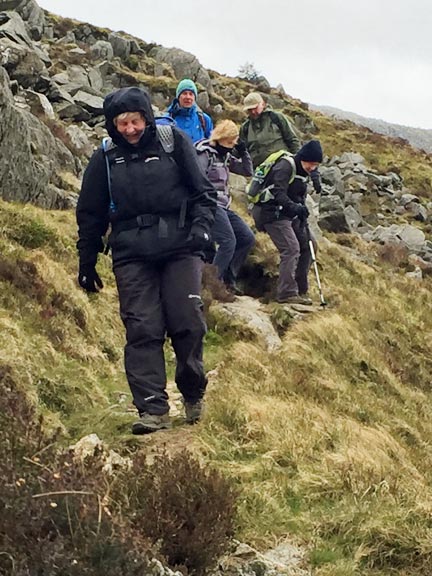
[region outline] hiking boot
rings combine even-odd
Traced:
[[[140,415],[140,419],[132,424],[132,433],[136,435],[146,434],[165,429],[169,429],[171,425],[168,412],[164,414],[160,415],[144,413]]]
[[[305,296],[296,295],[281,299],[277,299],[278,303],[297,304],[308,305],[312,305],[312,301],[309,297]]]
[[[236,296],[244,296],[244,292],[238,285],[234,283],[235,284],[227,284],[226,287],[228,291],[232,294]]]
[[[194,403],[184,402],[186,421],[189,424],[194,424],[198,422],[201,418],[203,412],[204,406],[204,402],[202,399]]]

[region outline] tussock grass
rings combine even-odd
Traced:
[[[430,512],[432,503],[430,439],[432,435],[429,408],[431,397],[432,320],[429,314],[431,284],[429,280],[419,284],[407,278],[399,271],[380,267],[380,259],[371,247],[358,241],[349,250],[335,244],[323,247],[319,255],[323,286],[330,304],[328,309],[291,326],[285,336],[282,349],[271,356],[251,343],[234,343],[219,374],[219,381],[210,392],[210,418],[201,432],[202,450],[237,478],[244,495],[240,512],[240,537],[264,547],[291,533],[311,545],[310,560],[319,575],[430,574],[432,563],[430,540]]]
[[[108,258],[101,256],[98,266],[107,286],[98,296],[90,297],[78,288],[76,281],[77,263],[75,244],[76,227],[73,214],[66,212],[47,212],[31,206],[17,206],[0,202],[0,364],[13,371],[15,379],[39,407],[54,427],[61,424],[64,430],[69,430],[68,420],[85,411],[100,410],[116,401],[118,390],[127,391],[122,369],[123,327],[118,315],[118,305]],[[80,429],[81,434],[87,430],[85,426]]]

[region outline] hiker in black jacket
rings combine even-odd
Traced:
[[[173,141],[174,149],[171,155],[162,144],[161,131],[156,127],[149,96],[142,88],[123,88],[108,95],[103,103],[107,130],[114,144],[108,152],[99,149],[93,155],[85,172],[77,208],[79,265],[78,283],[88,292],[97,292],[103,285],[96,271],[98,253],[103,250],[102,238],[111,224],[110,244],[120,304],[120,313],[126,329],[125,366],[127,378],[140,419],[132,427],[132,433],[141,434],[170,427],[163,346],[167,334],[171,339],[177,361],[175,380],[184,398],[187,422],[192,423],[200,419],[206,380],[202,361],[203,339],[206,329],[200,296],[202,263],[201,252],[207,245],[216,207],[215,190],[198,166],[196,153],[188,136],[175,128],[164,126]]]
[[[283,157],[274,164],[267,176],[265,186],[271,186],[271,192],[274,198],[264,203],[255,205],[252,212],[257,228],[268,233],[280,254],[280,263],[277,293],[277,300],[281,303],[290,303],[311,304],[312,302],[307,295],[308,289],[308,273],[311,263],[311,258],[309,246],[309,239],[314,240],[307,224],[308,210],[305,204],[309,176],[312,171],[317,169],[323,158],[322,148],[319,141],[311,140],[302,147],[294,157],[295,169],[289,160]],[[291,178],[295,170],[295,179]]]

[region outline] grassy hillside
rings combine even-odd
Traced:
[[[403,271],[381,261],[372,247],[343,235],[322,249],[320,257],[323,288],[331,306],[289,327],[281,350],[271,355],[224,328],[224,338],[212,331],[208,351],[211,364],[221,363],[209,390],[208,413],[203,423],[194,428],[190,450],[235,479],[242,491],[238,518],[238,537],[263,549],[286,537],[294,537],[307,546],[315,575],[349,575],[430,574],[432,563],[430,515],[432,508],[432,466],[430,405],[432,357],[430,303],[431,279],[421,283],[405,278]],[[122,452],[132,446],[128,428],[132,417],[118,401],[127,390],[122,367],[123,330],[118,317],[115,290],[108,257],[101,257],[100,268],[106,285],[102,294],[89,297],[76,287],[75,227],[73,214],[0,203],[1,371],[31,397],[50,425],[63,425],[65,442],[94,431]],[[174,441],[184,428],[178,424],[166,439]]]

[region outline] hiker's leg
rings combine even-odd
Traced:
[[[278,301],[289,297],[298,295],[298,290],[297,283],[295,279],[295,273],[300,252],[299,245],[290,220],[282,219],[265,225],[265,229],[278,250],[280,254],[280,262],[277,295]]]
[[[219,278],[223,279],[229,267],[235,252],[236,246],[236,238],[226,210],[218,205],[216,210],[215,219],[211,232],[212,240],[214,240],[218,246],[217,252],[213,261],[213,263],[218,269],[218,274]]]
[[[299,295],[307,294],[309,286],[308,283],[308,274],[312,261],[309,245],[309,233],[313,242],[315,239],[308,229],[307,222],[302,223],[297,219],[293,221],[293,228],[300,246],[300,253],[295,276],[298,287]]]
[[[227,271],[225,275],[225,279],[228,284],[235,284],[235,282],[239,272],[255,242],[255,236],[251,229],[241,217],[231,210],[227,210],[227,214],[236,239],[236,245],[234,254]]]
[[[125,366],[128,381],[133,397],[134,403],[140,413],[163,414],[169,410],[167,401],[165,364],[163,348],[165,337],[165,322],[160,297],[160,273],[154,265],[143,263],[133,262],[116,267],[114,271],[119,295],[120,309],[120,314],[126,329]]]
[[[193,404],[203,397],[207,382],[203,365],[203,339],[206,332],[206,327],[200,294],[203,263],[199,257],[193,256],[186,256],[183,258],[167,262],[164,268],[161,283],[161,293],[167,326],[167,332],[171,339],[177,362],[175,378],[178,387],[186,402]]]

